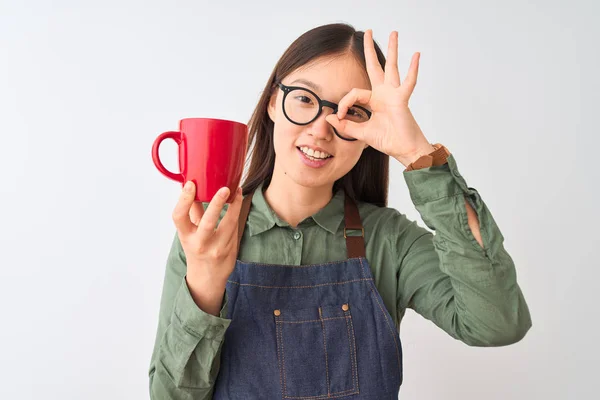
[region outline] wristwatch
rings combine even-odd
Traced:
[[[435,150],[427,155],[423,155],[412,163],[408,165],[405,171],[409,171],[416,170],[433,166],[439,166],[447,163],[447,157],[451,154],[447,148],[443,144],[437,143],[432,145]]]

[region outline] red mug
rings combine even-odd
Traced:
[[[241,180],[247,148],[248,136],[247,125],[235,121],[207,118],[186,118],[179,121],[179,131],[170,131],[162,133],[155,139],[152,149],[152,158],[156,167],[163,175],[184,185],[188,181],[193,181],[196,186],[196,201],[209,202],[220,188],[228,186],[231,194],[226,203],[232,203],[234,199]],[[166,169],[159,158],[159,148],[162,141],[168,138],[172,139],[178,144],[179,152],[179,165],[180,173],[174,173]]]

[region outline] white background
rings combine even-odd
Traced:
[[[327,22],[347,22],[362,30],[373,28],[376,40],[385,50],[390,30],[399,30],[401,74],[406,72],[412,53],[422,51],[419,80],[410,107],[430,142],[442,142],[453,152],[467,184],[478,189],[506,237],[505,245],[517,264],[519,280],[531,310],[534,326],[524,340],[514,346],[493,349],[469,348],[410,311],[401,331],[405,357],[405,377],[401,399],[597,399],[598,363],[599,224],[598,209],[598,140],[600,6],[594,1],[337,1],[263,2],[151,1],[0,1],[0,6],[0,326],[0,399],[148,399],[148,368],[155,334],[164,268],[174,229],[170,216],[181,186],[161,176],[152,164],[150,151],[153,140],[160,132],[176,129],[178,120],[185,117],[216,117],[246,122],[276,61],[288,45],[304,31]],[[410,200],[399,163],[393,161],[391,175],[390,205],[414,219],[421,220]],[[176,168],[176,144],[167,141],[161,151],[168,168]]]

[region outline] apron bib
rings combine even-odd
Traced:
[[[227,319],[232,319],[224,338],[219,373],[215,385],[213,399],[286,399],[313,400],[337,398],[382,400],[397,399],[402,379],[402,358],[401,343],[392,318],[375,286],[370,267],[365,257],[364,232],[356,203],[346,194],[345,201],[345,235],[349,259],[343,261],[299,266],[247,263],[238,260],[226,286],[228,305]],[[241,240],[251,204],[251,194],[243,200],[237,240]],[[347,230],[362,230],[362,236],[347,236]]]

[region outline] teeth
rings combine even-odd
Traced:
[[[314,151],[314,150],[307,147],[303,147],[302,146],[301,151],[307,155],[312,158],[320,159],[324,159],[329,157],[331,156],[327,153],[319,151]]]

